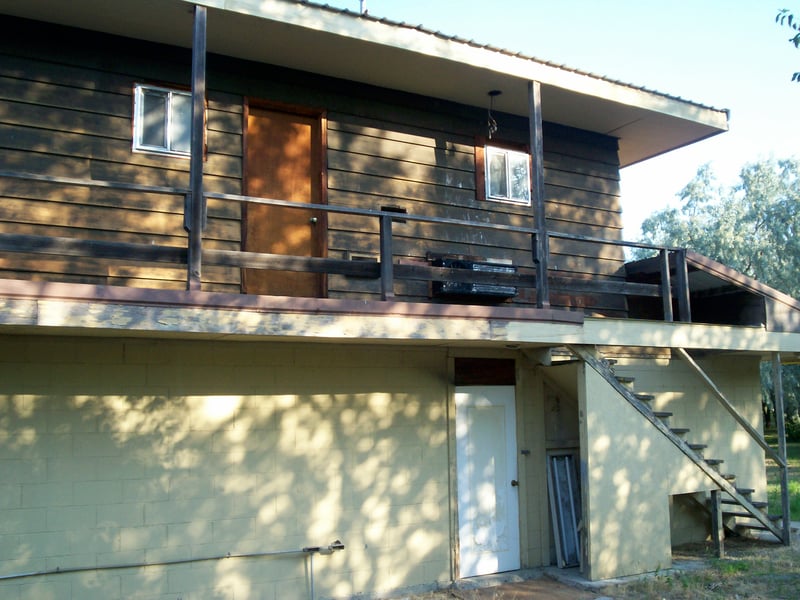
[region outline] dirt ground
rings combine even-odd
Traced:
[[[537,578],[524,581],[509,582],[476,589],[448,589],[408,596],[401,596],[398,600],[594,600],[598,598],[605,598],[604,594],[597,591],[591,591],[575,586],[562,583],[544,574]]]
[[[800,599],[800,546],[786,547],[776,543],[734,538],[726,541],[726,558],[721,560],[716,557],[710,544],[699,544],[683,547],[673,553],[673,569],[641,577],[625,578],[624,582],[597,582],[593,585],[577,578],[574,585],[557,570],[552,578],[546,571],[536,579],[497,584],[477,589],[449,589],[408,596],[401,596],[400,600],[609,600],[636,600],[653,598],[727,600],[735,598],[739,600]]]
[[[603,595],[583,590],[557,582],[547,577],[521,582],[507,583],[499,586],[475,590],[450,590],[429,596],[430,600],[593,600]]]

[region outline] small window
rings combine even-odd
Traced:
[[[485,170],[486,198],[490,200],[528,205],[531,203],[530,174],[530,156],[526,153],[487,145],[485,149]]]
[[[134,132],[133,151],[139,151],[160,153],[186,157],[190,155],[192,101],[190,93],[173,89],[137,84],[135,88],[134,121]]]

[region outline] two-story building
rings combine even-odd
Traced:
[[[626,264],[619,191],[619,169],[721,133],[729,127],[727,111],[417,27],[308,2],[281,0],[0,0],[0,479],[0,596],[13,599],[348,598],[443,586],[468,577],[546,565],[577,566],[592,580],[667,568],[673,546],[758,527],[787,543],[788,521],[766,516],[765,457],[786,464],[763,440],[759,363],[795,357],[800,348],[800,303],[705,257],[677,248],[651,248],[653,259]]]

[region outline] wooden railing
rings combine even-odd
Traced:
[[[541,245],[539,236],[543,235],[540,228],[488,223],[324,204],[314,204],[230,194],[207,192],[204,199],[245,204],[260,204],[318,213],[355,215],[376,221],[379,237],[377,262],[359,261],[322,257],[296,256],[216,249],[203,246],[201,236],[193,236],[201,251],[190,265],[192,235],[188,236],[187,247],[20,234],[0,234],[0,251],[92,258],[133,260],[157,264],[183,265],[187,270],[187,282],[191,282],[204,265],[345,275],[380,280],[380,298],[387,301],[395,296],[395,282],[399,280],[419,280],[433,282],[456,282],[508,286],[537,289],[538,271],[537,248],[548,248],[552,239],[653,250],[661,255],[661,284],[571,278],[557,275],[555,271],[548,272],[548,289],[570,294],[589,293],[662,298],[665,321],[673,321],[673,298],[677,298],[678,320],[691,321],[685,250],[677,248],[666,248],[647,244],[545,231]],[[435,266],[421,261],[413,264],[395,261],[394,225],[399,221],[498,232],[529,237],[530,262],[515,273],[487,272]],[[189,189],[1,171],[0,177],[36,182],[99,188],[128,192],[165,194],[185,196],[186,214],[191,204]],[[549,305],[549,298],[537,298],[537,305]],[[188,230],[192,227],[185,213],[184,226]],[[670,273],[672,268],[676,274],[674,285]]]

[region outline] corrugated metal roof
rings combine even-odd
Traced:
[[[401,22],[338,8],[314,0],[99,0],[0,0],[0,13],[34,19],[156,42],[191,47],[193,4],[209,7],[208,52],[269,64],[476,107],[485,106],[488,90],[504,91],[495,106],[500,113],[529,117],[529,83],[540,83],[543,120],[613,137],[618,140],[620,166],[627,166],[727,131],[729,112],[661,92],[452,35]]]
[[[338,8],[327,4],[303,0],[293,0],[298,4],[329,11],[352,18],[363,19],[399,28],[413,30],[450,42],[467,45],[471,47],[525,60],[614,84],[623,86],[635,90],[658,95],[670,100],[689,103],[704,109],[729,111],[727,109],[723,109],[643,86],[634,84],[551,61],[528,55],[522,52],[517,52],[490,44],[486,44],[473,40],[427,28],[423,23],[415,25],[383,17],[376,17],[368,13],[362,13],[344,8]]]

